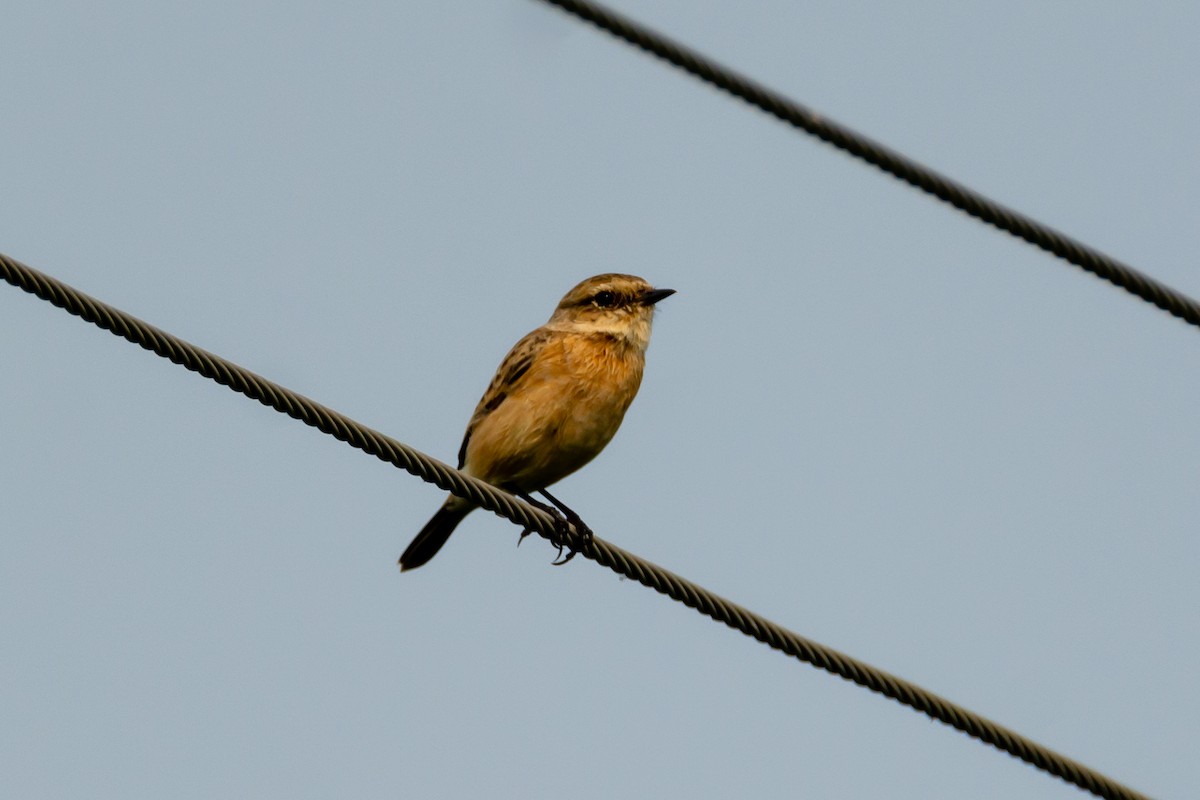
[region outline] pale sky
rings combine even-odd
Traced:
[[[1189,797],[1199,784],[1200,434],[1200,332],[1105,283],[971,219],[534,0],[453,3],[91,3],[9,0],[0,55],[0,251],[448,462],[498,361],[582,277],[621,270],[679,291],[661,305],[641,392],[608,450],[556,489],[600,535],[801,633],[924,686],[1155,797]],[[430,565],[401,576],[395,558],[442,501],[441,491],[11,288],[0,285],[0,500],[5,516],[0,582],[0,795],[24,798],[758,797],[1077,798],[1080,791],[895,703],[786,657],[583,559],[554,569],[552,548],[488,513],[473,514]],[[1200,164],[1200,8],[1196,4],[735,2],[620,1],[617,7],[820,111],[1199,298]]]

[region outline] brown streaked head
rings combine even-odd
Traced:
[[[599,313],[626,311],[635,313],[641,308],[648,308],[676,292],[671,289],[656,289],[642,278],[633,275],[614,273],[606,273],[589,278],[579,283],[564,296],[557,307],[556,312],[569,311],[576,313],[593,309]]]

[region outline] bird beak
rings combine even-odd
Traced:
[[[653,289],[645,292],[641,297],[640,301],[643,306],[652,306],[664,299],[676,293],[676,290],[670,289]]]

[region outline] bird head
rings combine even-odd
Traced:
[[[655,306],[658,302],[675,293],[674,289],[656,289],[640,277],[625,274],[607,273],[586,279],[574,287],[562,298],[550,320],[549,327],[581,333],[605,333],[627,339],[644,350],[648,344]]]

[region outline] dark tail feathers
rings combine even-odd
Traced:
[[[416,536],[401,556],[399,562],[402,571],[414,569],[423,565],[436,555],[458,525],[475,506],[452,495]]]

